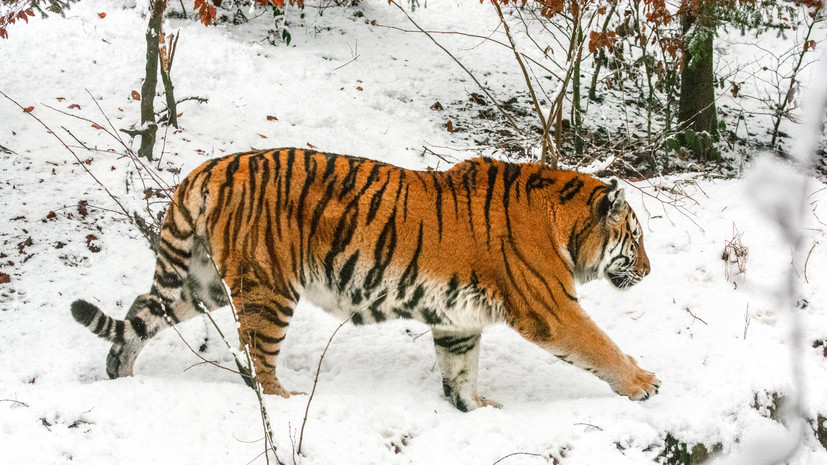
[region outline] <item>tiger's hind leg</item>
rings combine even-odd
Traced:
[[[437,362],[442,373],[444,394],[455,407],[464,412],[485,406],[502,407],[499,403],[479,397],[476,388],[481,335],[480,331],[449,331],[433,328],[433,333]]]
[[[208,255],[201,245],[196,245],[190,257],[186,260],[177,259],[168,251],[159,254],[158,262],[164,261],[164,265],[157,265],[152,290],[137,297],[126,314],[125,320],[132,322],[132,327],[143,330],[136,337],[126,337],[114,342],[107,356],[106,365],[106,373],[111,379],[132,375],[135,361],[145,345],[157,332],[173,323],[178,323],[223,306],[228,302],[220,279]],[[166,315],[159,307],[160,302],[168,309]],[[161,246],[167,248],[171,247],[168,243]]]
[[[276,365],[278,356],[297,302],[296,297],[290,297],[288,292],[276,292],[268,286],[260,284],[251,279],[239,280],[235,283],[230,283],[233,304],[237,311],[240,325],[241,349],[244,350],[244,344],[248,345],[257,378],[265,394],[281,396],[287,398],[292,394],[283,387],[276,375]]]

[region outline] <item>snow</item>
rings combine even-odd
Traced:
[[[489,327],[482,336],[479,393],[505,405],[461,414],[444,399],[430,335],[424,325],[408,321],[361,327],[343,326],[324,357],[297,464],[405,464],[409,463],[490,464],[511,453],[502,463],[639,464],[657,459],[667,434],[689,444],[721,445],[724,455],[748,449],[743,444],[784,440],[793,433],[770,417],[773,393],[791,399],[795,394],[788,342],[789,319],[776,297],[791,263],[796,270],[802,333],[800,360],[808,388],[802,407],[809,419],[827,413],[827,360],[813,342],[827,338],[827,248],[825,244],[827,189],[815,179],[810,184],[801,233],[803,252],[795,255],[755,199],[784,189],[753,177],[723,181],[685,175],[626,184],[627,197],[641,220],[653,273],[632,289],[620,293],[603,281],[580,287],[581,304],[620,347],[663,381],[660,393],[644,403],[621,398],[596,377],[561,362],[504,326]],[[68,304],[77,297],[91,299],[113,316],[123,317],[133,298],[148,290],[155,262],[145,239],[57,139],[4,97],[0,101],[0,144],[14,153],[0,153],[0,253],[0,272],[9,274],[12,282],[0,285],[0,464],[264,463],[261,419],[255,395],[237,375],[200,362],[173,330],[154,338],[138,358],[134,377],[108,380],[103,366],[108,346],[72,320]],[[181,130],[160,128],[156,155],[164,144],[161,177],[171,184],[208,158],[256,147],[297,146],[365,156],[411,168],[448,167],[422,147],[459,159],[478,155],[478,148],[444,128],[449,114],[428,109],[435,102],[466,101],[475,83],[424,36],[366,24],[366,20],[411,30],[402,12],[384,2],[364,2],[357,8],[305,8],[306,18],[289,9],[293,42],[272,46],[262,40],[272,20],[268,13],[246,25],[205,28],[195,21],[167,20],[166,31],[182,31],[172,75],[177,97],[204,96],[209,103],[184,102],[179,106]],[[111,131],[95,102],[119,129],[139,121],[139,103],[129,95],[141,85],[145,22],[137,8],[118,8],[101,0],[83,0],[62,17],[14,27],[0,44],[0,89],[43,120],[65,143],[77,147],[74,136],[96,151],[73,148],[89,170],[132,212],[146,209],[142,179],[115,139],[91,124],[50,110],[46,105],[91,119]],[[311,392],[320,355],[339,321],[304,302],[297,309],[279,360],[279,377],[288,390]],[[510,50],[468,37],[444,34],[438,37],[498,95],[506,97],[524,86]],[[426,30],[493,31],[498,23],[489,4],[434,0],[411,14]],[[266,397],[280,458],[289,464],[308,400],[299,394],[288,399]],[[196,349],[208,338],[205,358],[233,368],[232,355],[209,324],[197,318],[178,327],[184,340]],[[721,254],[736,228],[749,251],[746,273],[729,282]],[[827,453],[808,430],[791,464],[827,463]],[[228,307],[213,315],[235,346],[234,320]],[[659,202],[670,192],[685,192],[672,206]],[[618,124],[622,117],[603,106],[607,120]],[[88,216],[77,211],[81,200],[88,201]],[[102,250],[92,254],[90,240]]]

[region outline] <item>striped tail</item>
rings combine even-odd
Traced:
[[[146,329],[144,321],[140,318],[136,317],[129,318],[125,320],[120,320],[110,317],[105,314],[96,306],[84,300],[76,300],[71,305],[71,311],[74,318],[77,322],[85,326],[97,336],[114,343],[121,344],[138,339],[144,339],[146,335]]]

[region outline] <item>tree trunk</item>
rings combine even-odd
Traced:
[[[159,42],[164,12],[167,4],[166,0],[154,0],[151,4],[150,17],[146,33],[146,56],[145,79],[141,91],[141,121],[142,127],[140,131],[141,137],[141,144],[138,155],[145,158],[149,161],[153,160],[152,154],[156,136],[157,126],[154,113],[154,99],[156,91],[159,56]]]
[[[712,2],[702,0],[694,9],[691,0],[684,0],[682,6],[681,21],[684,43],[678,118],[682,129],[690,128],[697,132],[707,132],[717,140],[717,126],[713,66],[713,42],[715,23]]]

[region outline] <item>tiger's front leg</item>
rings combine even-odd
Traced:
[[[499,403],[479,397],[476,388],[481,335],[480,331],[448,331],[434,328],[432,332],[434,340],[437,362],[442,373],[444,394],[455,407],[464,412],[485,406],[502,407]]]
[[[640,368],[634,358],[624,353],[594,322],[575,302],[571,302],[566,310],[558,312],[558,317],[528,319],[516,328],[525,338],[544,348],[562,360],[596,375],[600,379],[608,383],[615,393],[636,400],[645,400],[657,393],[661,383],[653,373]]]

